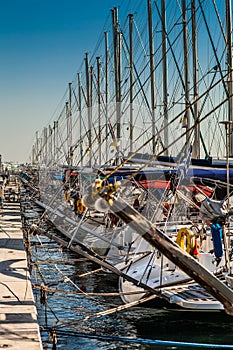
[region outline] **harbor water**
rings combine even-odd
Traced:
[[[165,349],[226,348],[225,345],[232,345],[228,347],[233,349],[233,318],[222,312],[189,312],[178,310],[157,309],[150,306],[145,307],[137,306],[116,312],[116,307],[123,304],[118,293],[117,277],[101,269],[93,263],[60,246],[44,236],[30,235],[30,245],[29,254],[32,282],[34,286],[34,292],[38,313],[38,317],[44,349],[64,349],[69,350],[80,349],[84,350],[111,349],[138,349],[142,350]],[[112,310],[112,314],[100,315],[106,310]]]

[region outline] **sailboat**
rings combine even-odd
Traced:
[[[88,52],[84,58],[84,74],[78,73],[73,82],[69,83],[66,99],[56,121],[38,133],[32,151],[31,160],[39,175],[38,186],[40,197],[35,200],[44,207],[46,216],[69,238],[71,244],[78,244],[106,259],[109,263],[118,262],[120,272],[124,263],[124,276],[137,285],[142,279],[141,274],[132,279],[131,268],[139,263],[144,276],[149,276],[148,268],[152,270],[150,260],[156,256],[162,265],[161,252],[140,238],[140,245],[136,230],[130,231],[126,223],[111,212],[109,205],[94,197],[98,192],[98,183],[110,186],[113,194],[116,188],[121,188],[122,194],[128,205],[138,205],[136,199],[140,198],[140,214],[160,226],[164,226],[164,207],[176,179],[182,152],[193,145],[192,160],[185,177],[187,183],[180,184],[180,200],[187,211],[174,223],[167,223],[172,234],[177,235],[180,229],[193,226],[190,209],[195,203],[190,197],[196,194],[218,201],[230,196],[232,179],[231,166],[228,156],[222,161],[227,142],[228,155],[232,155],[232,94],[231,1],[221,2],[184,1],[173,3],[163,0],[154,3],[135,1],[136,15],[129,12],[125,26],[120,25],[118,8],[111,9],[112,44],[109,44],[109,32],[105,31],[98,47],[98,56],[89,58]],[[201,256],[211,272],[216,267],[210,255]],[[172,270],[175,265],[164,258],[164,264]],[[205,250],[210,250],[211,238],[209,234]],[[150,291],[154,289],[156,284],[149,285],[143,284]],[[186,274],[180,271],[181,280],[187,278]],[[211,21],[207,17],[207,7],[211,14]],[[131,255],[137,255],[139,259],[132,261]],[[226,21],[221,21],[226,10]],[[225,125],[220,124],[225,115]],[[201,37],[201,46],[196,45]],[[223,259],[220,267],[226,265]],[[216,308],[223,308],[218,302]],[[25,179],[25,171],[20,175]],[[74,192],[78,199],[74,200]],[[208,53],[202,48],[208,48]]]

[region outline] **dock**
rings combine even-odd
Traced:
[[[0,210],[0,348],[7,348],[15,350],[21,349],[39,350],[43,349],[40,335],[39,326],[37,320],[37,312],[33,295],[29,272],[27,264],[27,257],[25,252],[23,235],[20,211],[20,203],[7,201],[9,202],[4,202],[4,208]]]

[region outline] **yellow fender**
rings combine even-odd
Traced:
[[[195,234],[190,229],[186,228],[182,228],[180,229],[179,229],[176,240],[176,242],[184,251],[185,249],[187,253],[192,254],[193,251],[195,247]]]
[[[77,204],[77,209],[79,213],[84,213],[86,209],[86,208],[83,203],[81,199],[78,200],[76,206]]]
[[[65,201],[69,201],[70,199],[69,195],[69,191],[67,190],[65,190],[64,193]]]

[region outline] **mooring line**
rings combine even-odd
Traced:
[[[0,282],[0,284],[6,287],[18,301],[21,305],[22,303],[22,302],[19,298],[12,290],[6,283]]]
[[[115,312],[116,312],[127,309],[134,306],[139,305],[148,301],[152,300],[156,298],[156,295],[153,294],[153,295],[146,297],[136,301],[118,306],[116,306],[110,309],[103,311],[91,314],[78,320],[80,322],[87,321],[91,319],[97,318],[111,314]],[[77,325],[77,320],[71,320],[73,321],[65,322],[61,323],[56,325],[56,329],[60,328],[67,327],[74,325],[74,324]]]
[[[0,227],[0,231],[4,233],[9,239],[11,238],[9,234],[7,232],[7,230],[6,232],[3,228],[2,230],[2,227]]]
[[[96,313],[93,315],[88,316],[84,318],[84,321],[86,321],[91,318],[96,317],[96,318],[108,315],[113,313],[116,312],[127,309],[134,306],[139,305],[143,303],[147,302],[156,298],[158,296],[154,294],[147,297],[143,298],[142,298],[139,300],[134,301],[130,303],[124,304],[110,309]]]
[[[217,344],[200,343],[192,342],[187,342],[160,340],[141,338],[134,338],[118,336],[112,336],[101,334],[94,334],[62,330],[55,329],[57,335],[62,335],[64,334],[77,337],[83,338],[96,339],[106,341],[116,342],[129,343],[134,343],[150,345],[166,346],[185,347],[189,347],[207,349],[233,349],[233,345]],[[40,330],[45,331],[50,331],[52,330],[45,327]]]
[[[130,292],[112,292],[108,293],[102,292],[99,293],[95,292],[96,293],[89,292],[84,295],[86,295],[91,296],[112,297],[116,297],[128,295],[133,295],[142,294],[142,291],[132,291]],[[68,295],[70,294],[73,295],[83,295],[85,294],[82,292],[68,291],[60,289],[52,288],[45,285],[43,288],[46,292],[56,293],[60,293]],[[32,288],[40,290],[41,289],[41,285],[37,284],[32,284]],[[61,282],[63,281],[60,281],[57,283]]]
[[[88,275],[94,274],[98,272],[103,271],[102,267],[95,270],[91,270],[93,271],[87,272],[76,276],[78,277],[81,278],[79,277],[84,277]]]

